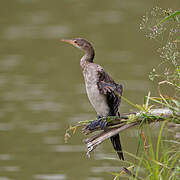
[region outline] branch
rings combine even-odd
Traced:
[[[90,152],[92,151],[99,145],[107,139],[121,132],[122,131],[144,122],[144,120],[149,123],[160,121],[162,121],[168,118],[172,118],[173,116],[173,111],[167,108],[161,109],[163,108],[159,109],[153,109],[148,112],[149,113],[143,112],[136,112],[125,114],[124,114],[119,118],[115,117],[112,119],[114,120],[109,123],[108,122],[107,130],[105,131],[103,131],[98,127],[92,131],[88,130],[86,125],[82,130],[85,135],[86,135],[90,134],[96,131],[100,131],[99,133],[88,138],[84,140],[84,142],[86,145],[88,150],[87,153],[88,157],[90,157]],[[131,120],[131,118],[133,115],[133,120]],[[180,115],[179,113],[178,116]]]
[[[106,131],[101,132],[101,133],[90,138],[85,139],[84,141],[86,145],[88,150],[87,153],[88,157],[90,157],[90,152],[92,151],[99,145],[104,141],[109,138],[119,133],[119,132],[129,128],[138,124],[136,121],[135,123],[127,124],[117,128],[113,128]]]

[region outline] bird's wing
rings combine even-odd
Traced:
[[[105,72],[103,68],[99,68],[98,70],[98,74],[99,78],[97,84],[99,90],[101,94],[103,94],[106,96],[108,105],[110,109],[109,114],[107,115],[111,116],[115,116],[119,115],[118,110],[118,106],[120,105],[122,93],[123,92],[123,88],[121,84],[119,84],[115,83],[113,79]],[[121,145],[120,140],[119,134],[115,134],[117,135],[113,136],[110,138],[114,148],[117,152],[120,159],[124,160],[124,158]]]
[[[102,68],[98,70],[98,77],[99,79],[97,85],[100,92],[100,93],[105,95],[107,99],[108,106],[110,107],[110,113],[108,114],[112,115],[112,116],[117,114],[118,110],[118,106],[120,105],[121,97],[123,90],[123,88],[121,84],[119,84],[115,83],[113,79],[105,72],[103,68]]]

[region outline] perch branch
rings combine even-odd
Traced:
[[[90,157],[90,152],[92,151],[99,145],[107,139],[119,133],[119,132],[129,128],[138,124],[137,123],[136,121],[135,123],[127,124],[123,126],[115,128],[108,129],[107,131],[104,131],[99,134],[87,139],[84,141],[86,145],[88,150],[87,153],[88,157]]]
[[[136,112],[125,114],[123,114],[120,118],[116,118],[116,117],[109,123],[106,131],[103,131],[98,127],[92,131],[88,130],[86,125],[84,128],[83,126],[83,133],[86,135],[90,134],[96,131],[100,131],[99,133],[88,138],[84,140],[85,145],[86,144],[88,151],[87,150],[87,154],[90,158],[90,152],[92,151],[99,145],[107,139],[121,132],[122,131],[132,127],[139,124],[143,122],[144,118],[146,118],[146,122],[150,123],[164,120],[167,118],[169,118],[173,117],[173,111],[167,108],[163,109],[153,109],[148,112],[149,113],[144,112],[140,112],[134,113]],[[133,114],[134,118],[133,116],[134,121],[128,121]]]

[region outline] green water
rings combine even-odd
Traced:
[[[64,137],[65,130],[69,125],[81,120],[94,119],[96,115],[87,98],[85,91],[82,74],[79,65],[79,61],[82,55],[79,50],[59,41],[60,38],[65,38],[84,37],[93,43],[96,51],[96,56],[95,61],[103,66],[116,81],[122,83],[124,87],[124,96],[136,103],[141,104],[145,95],[150,91],[155,94],[156,90],[152,82],[148,80],[148,74],[152,67],[160,63],[156,50],[156,43],[147,40],[139,30],[140,17],[144,15],[147,10],[157,5],[164,7],[171,7],[177,10],[180,5],[179,0],[167,1],[152,1],[136,0],[132,1],[118,0],[110,1],[106,0],[102,1],[92,0],[26,0],[1,0],[0,13],[0,180],[108,180],[113,178],[108,172],[113,171],[119,171],[124,164],[118,161],[106,160],[105,157],[112,158],[117,158],[117,157],[108,141],[101,145],[92,155],[90,159],[86,156],[86,150],[82,141],[85,137],[79,132],[70,140],[68,144],[64,143]],[[123,149],[128,152],[135,153],[137,146],[137,132],[136,127],[121,133],[121,138]],[[126,112],[134,108],[122,101],[120,112]],[[129,161],[129,156],[125,158]]]

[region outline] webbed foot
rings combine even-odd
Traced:
[[[101,120],[99,126],[100,124],[101,129],[105,130],[107,126],[107,121],[105,120]]]
[[[95,120],[93,121],[88,125],[87,126],[88,129],[92,131],[93,130],[97,127],[99,126],[101,120]]]
[[[90,131],[91,131],[98,127],[98,125],[101,129],[105,130],[107,126],[107,121],[106,120],[102,120],[102,117],[98,116],[98,119],[91,122],[87,127]]]

